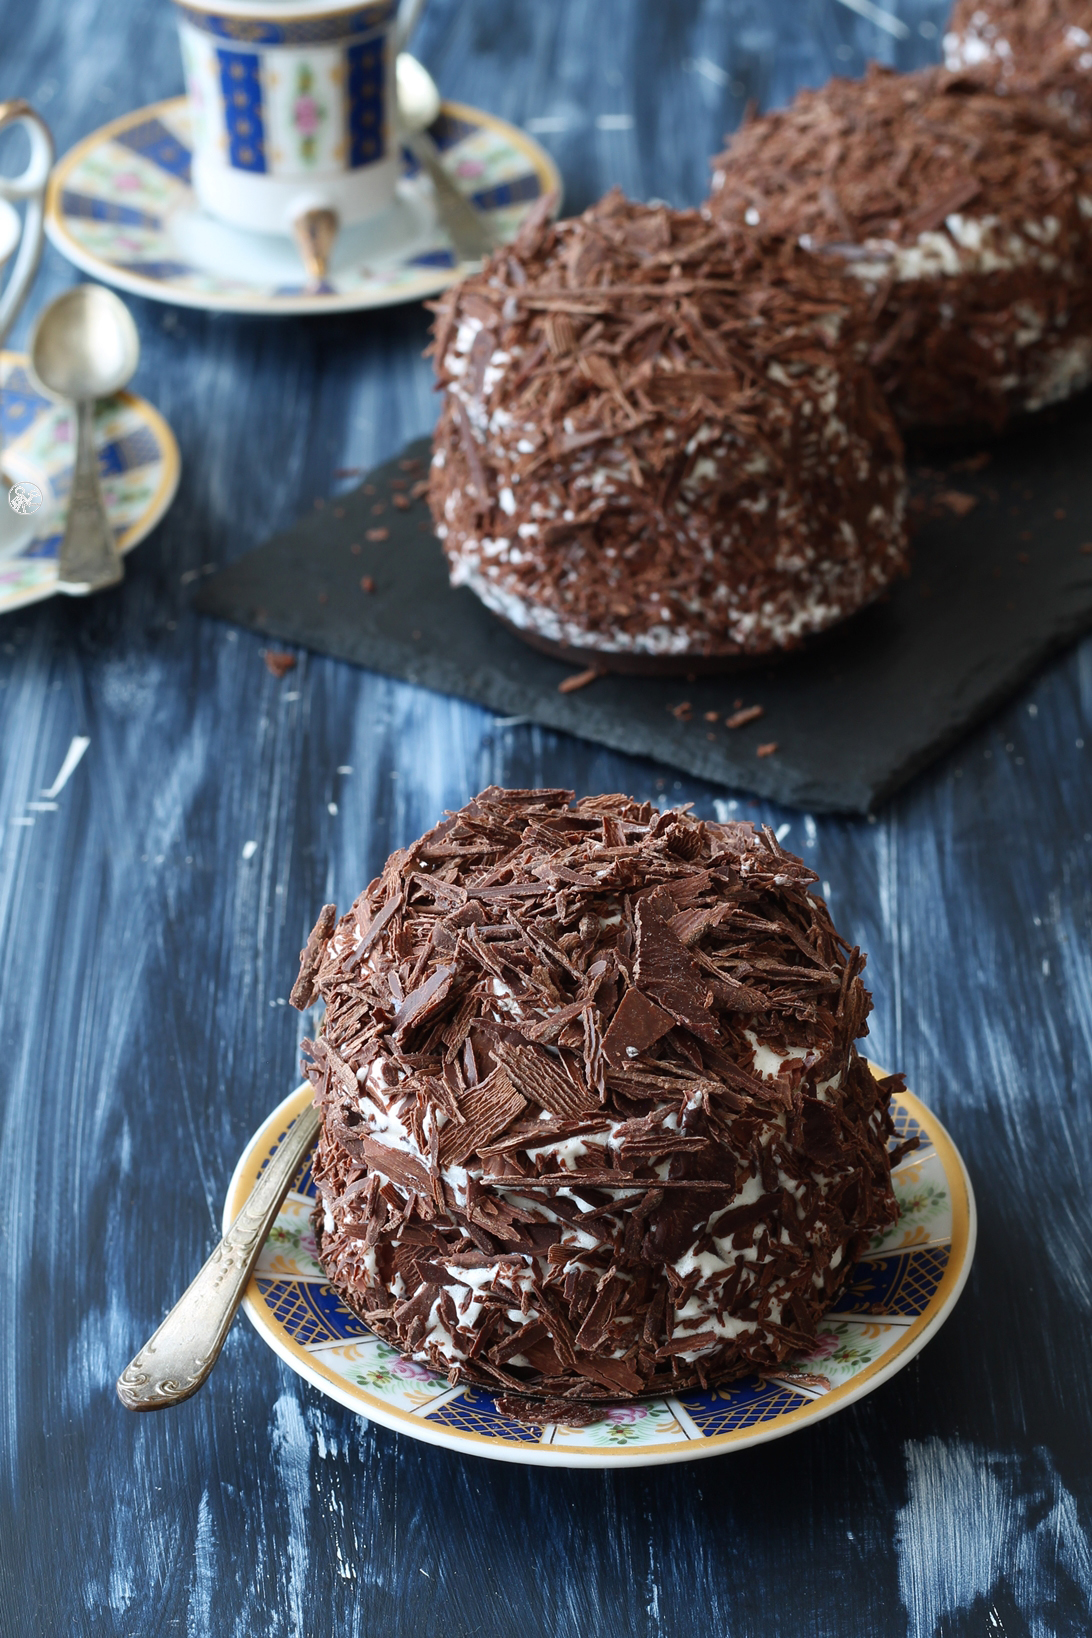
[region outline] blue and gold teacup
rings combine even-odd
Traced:
[[[175,0],[193,127],[193,184],[201,206],[221,219],[252,230],[285,234],[306,211],[332,211],[343,225],[362,221],[384,209],[392,200],[400,169],[394,121],[394,57],[407,23],[407,9],[416,15],[420,5],[403,0],[401,27],[397,0],[232,0]]]

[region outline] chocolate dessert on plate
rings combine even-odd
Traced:
[[[632,203],[616,190],[578,218],[553,224],[544,205],[515,242],[442,297],[437,306],[433,352],[445,399],[435,437],[429,502],[455,585],[468,585],[489,608],[534,645],[601,669],[699,671],[788,650],[873,601],[905,567],[904,480],[899,436],[864,361],[870,335],[864,299],[832,270],[782,238],[719,234],[697,213]]]
[[[322,1031],[304,1050],[323,1124],[314,1163],[318,1254],[332,1286],[374,1331],[419,1362],[495,1392],[517,1417],[577,1421],[604,1401],[701,1386],[780,1367],[808,1348],[858,1254],[897,1214],[890,1181],[888,1098],[898,1079],[877,1080],[856,1050],[871,1003],[860,977],[865,959],[839,936],[804,864],[750,824],[716,824],[612,794],[573,801],[571,791],[488,789],[390,861],[344,917],[325,907],[304,951],[293,1004],[326,1003]]]
[[[790,106],[743,125],[716,161],[707,213],[728,230],[788,233],[866,294],[877,331],[871,358],[901,426],[914,433],[971,436],[1070,396],[1092,380],[1092,144],[1046,103],[1018,95],[997,95],[987,87],[937,68],[903,76],[873,64],[863,80],[834,79],[821,89],[801,91]]]

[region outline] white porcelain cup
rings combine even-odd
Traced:
[[[362,221],[384,209],[392,200],[400,166],[394,119],[394,58],[421,9],[420,0],[295,0],[175,0],[193,129],[193,186],[203,208],[240,228],[287,234],[293,220],[307,210],[333,209],[343,225]]]

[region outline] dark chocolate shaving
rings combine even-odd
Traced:
[[[675,1018],[637,989],[630,989],[622,999],[603,1038],[603,1051],[608,1060],[617,1068],[627,1068],[631,1060],[654,1046],[675,1025]]]
[[[316,978],[326,946],[335,926],[337,918],[336,904],[331,903],[324,906],[300,956],[300,972],[290,994],[291,1005],[302,1011],[310,1007],[318,997]]]

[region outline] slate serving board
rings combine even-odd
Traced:
[[[406,487],[427,470],[428,440],[416,440],[341,501],[331,502],[208,581],[198,599],[198,609],[276,637],[630,753],[649,756],[692,774],[812,811],[869,812],[1004,700],[1054,651],[1092,625],[1092,394],[1019,430],[994,447],[983,466],[973,457],[913,465],[914,560],[912,574],[883,601],[801,654],[708,679],[603,676],[576,692],[558,692],[575,669],[531,649],[494,619],[467,589],[452,590],[423,499],[400,511],[392,503],[391,481]],[[763,706],[762,717],[732,731],[722,725],[737,703]]]

